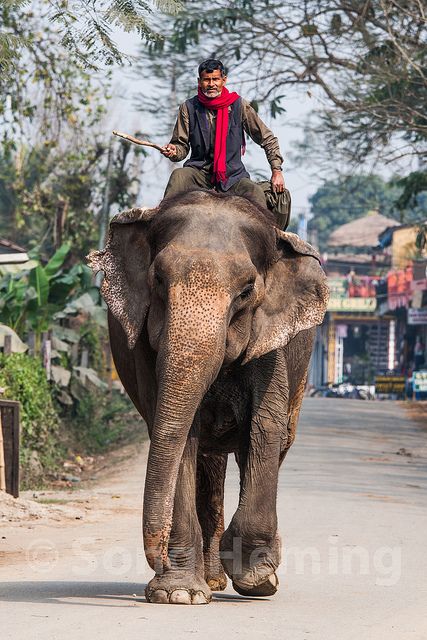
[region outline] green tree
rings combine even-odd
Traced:
[[[104,88],[91,79],[90,75],[80,67],[76,58],[63,49],[58,36],[49,24],[46,3],[40,2],[38,15],[25,12],[24,3],[2,8],[2,19],[10,31],[25,39],[27,45],[18,60],[12,78],[0,73],[0,218],[1,232],[16,241],[34,247],[41,241],[48,254],[64,239],[53,236],[67,236],[75,243],[79,236],[91,237],[91,215],[88,211],[88,206],[97,207],[97,202],[92,193],[93,174],[99,171],[104,150],[98,126],[105,111],[106,92],[108,85]]]
[[[82,68],[78,57],[64,49],[59,36],[49,23],[47,2],[39,2],[40,11],[37,15],[26,13],[19,4],[2,10],[10,30],[21,34],[29,44],[23,51],[12,81],[0,73],[0,233],[25,246],[41,248],[47,257],[66,239],[71,243],[73,255],[82,257],[98,243],[100,217],[104,207],[107,176],[110,183],[108,205],[117,203],[121,206],[132,204],[136,190],[131,188],[137,176],[139,154],[143,152],[117,140],[111,146],[111,162],[108,162],[110,141],[105,139],[102,123],[109,97],[110,75],[106,73],[102,84],[90,73]]]

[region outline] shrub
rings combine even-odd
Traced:
[[[74,447],[79,446],[81,451],[89,453],[98,453],[103,452],[115,446],[143,437],[145,432],[142,421],[127,396],[122,396],[118,391],[114,391],[110,394],[100,390],[86,389],[76,403],[70,425],[75,443]]]
[[[21,435],[20,440],[20,459],[23,485],[27,485],[32,474],[31,463],[34,458],[33,452],[37,453],[37,458],[44,470],[52,470],[57,464],[63,453],[58,443],[59,419],[52,397],[50,385],[46,379],[46,373],[39,358],[21,354],[4,355],[0,354],[0,386],[5,389],[3,397],[9,399],[18,400],[20,404]]]

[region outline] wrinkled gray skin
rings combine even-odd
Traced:
[[[111,347],[117,371],[132,401],[147,422],[151,439],[144,496],[143,527],[145,554],[156,574],[145,589],[148,602],[197,604],[210,602],[212,591],[225,589],[227,573],[238,593],[253,596],[272,595],[277,590],[280,540],[277,531],[276,498],[279,467],[294,439],[316,324],[322,322],[328,298],[325,278],[314,249],[294,235],[277,230],[268,213],[243,198],[204,192],[193,192],[164,202],[155,210],[134,209],[119,216],[112,222],[107,248],[88,257],[93,269],[105,271],[102,292],[108,305]],[[234,453],[240,467],[241,483],[239,506],[224,533],[223,490],[228,453]]]

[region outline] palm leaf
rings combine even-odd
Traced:
[[[43,268],[40,264],[34,269],[30,271],[29,278],[29,285],[35,289],[37,297],[37,305],[39,308],[44,306],[47,304],[49,292],[49,281]]]
[[[49,280],[56,274],[63,264],[65,259],[71,248],[71,245],[65,242],[55,253],[49,261],[44,267],[44,271],[47,278]]]

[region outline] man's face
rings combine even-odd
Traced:
[[[222,90],[226,83],[227,78],[226,76],[222,76],[220,70],[215,70],[211,72],[203,71],[200,76],[198,80],[198,84],[203,94],[207,97],[211,99],[215,98],[221,95]]]

